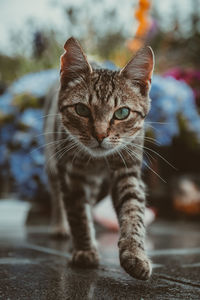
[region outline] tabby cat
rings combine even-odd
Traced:
[[[119,249],[120,263],[127,273],[136,278],[146,280],[150,277],[152,269],[151,263],[146,254],[144,248],[145,228],[144,223],[145,201],[145,189],[141,176],[141,168],[143,153],[144,129],[144,120],[150,108],[149,92],[154,63],[154,56],[150,47],[141,48],[123,69],[114,71],[90,65],[79,43],[73,37],[68,39],[64,46],[65,51],[61,58],[60,81],[59,86],[53,88],[46,104],[46,120],[45,124],[46,148],[46,162],[52,195],[55,230],[57,234],[67,235],[67,221],[68,221],[73,241],[74,249],[71,263],[76,266],[83,267],[97,267],[99,260],[91,212],[91,207],[97,202],[110,193],[120,226]]]

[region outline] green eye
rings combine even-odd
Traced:
[[[122,108],[121,108],[116,111],[115,110],[114,117],[116,119],[121,120],[125,119],[129,116],[130,110],[129,108],[124,107]]]
[[[79,103],[75,105],[75,109],[77,114],[84,117],[89,117],[90,115],[90,111],[89,109],[86,105]]]

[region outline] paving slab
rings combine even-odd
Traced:
[[[0,223],[0,299],[19,300],[25,299],[30,300],[45,299],[52,300],[73,299],[77,300],[88,299],[106,300],[119,299],[152,299],[200,299],[200,223],[178,222],[168,222],[161,220],[157,220],[148,228],[147,239],[146,241],[148,252],[153,262],[153,275],[149,281],[143,282],[132,278],[123,271],[119,264],[117,245],[118,234],[112,232],[100,231],[97,235],[101,257],[101,262],[99,268],[95,270],[79,269],[71,268],[68,264],[71,254],[71,242],[68,240],[59,240],[52,239],[48,233],[49,228],[45,226],[26,226],[22,224],[13,226],[12,224]],[[0,209],[0,220],[2,211]]]

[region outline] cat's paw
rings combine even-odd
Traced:
[[[135,250],[132,252],[129,250],[127,250],[121,251],[120,256],[120,264],[129,275],[137,279],[144,280],[148,280],[150,277],[152,272],[152,268],[150,260],[147,257],[144,252],[139,249],[139,251]]]
[[[92,249],[90,250],[85,251],[81,250],[78,250],[74,252],[72,257],[71,264],[73,266],[84,268],[94,268],[98,266],[99,262],[99,258],[98,253],[96,249]]]
[[[66,227],[62,226],[54,226],[51,231],[51,236],[56,239],[68,239],[70,235],[69,232],[69,231]]]

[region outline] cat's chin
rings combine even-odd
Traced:
[[[88,151],[91,156],[96,157],[104,157],[109,155],[113,153],[114,151],[114,149],[113,148],[109,149],[106,149],[102,147],[97,147],[93,148],[88,148]]]

